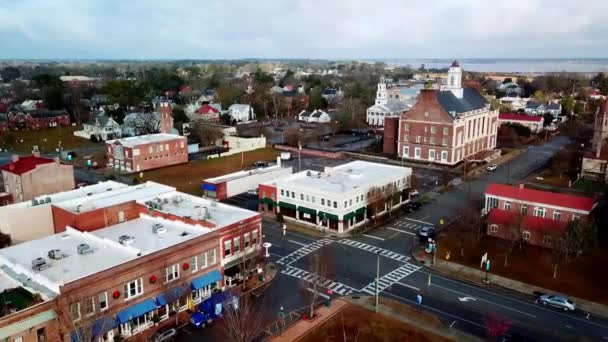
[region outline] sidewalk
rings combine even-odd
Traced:
[[[499,286],[534,296],[534,292],[548,293],[555,293],[555,291],[539,287],[508,278],[488,273],[488,279],[491,285],[488,285],[483,282],[485,279],[485,272],[477,269],[466,266],[453,262],[447,261],[437,257],[435,265],[433,269],[451,276],[468,282],[472,282],[478,285],[489,286]],[[573,300],[576,302],[578,309],[600,316],[608,317],[608,306],[583,299],[569,296]],[[422,247],[412,252],[413,258],[422,263],[430,267],[432,256],[424,253]]]
[[[288,342],[297,341],[301,339],[316,328],[320,326],[324,323],[343,310],[348,307],[349,303],[341,299],[333,299],[330,307],[322,306],[315,311],[317,316],[311,320],[300,320],[290,327],[286,329],[282,335],[270,338],[270,341],[283,342]]]

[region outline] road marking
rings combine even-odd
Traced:
[[[425,224],[430,225],[435,225],[433,224],[425,221],[413,219],[409,218],[404,218],[407,220],[411,221]]]
[[[481,327],[485,329],[486,327],[487,326],[477,323],[471,321],[460,317],[441,310],[433,308],[427,305],[423,304],[419,304],[416,302],[412,300],[401,297],[393,294],[389,292],[384,292],[385,295],[388,295],[401,300],[404,301],[414,304],[417,306],[421,306],[433,311],[440,313],[444,315],[449,316],[468,323]]]
[[[271,247],[277,247],[281,248],[281,246],[275,243],[274,244],[273,242]]]
[[[313,289],[309,288],[307,288],[308,291],[314,293],[315,293],[321,297],[325,299],[329,299],[330,298],[329,296],[318,291],[314,291]]]
[[[395,231],[402,233],[407,234],[414,236],[416,236],[416,234],[411,232],[401,230],[396,228],[390,227],[386,227],[387,229]]]
[[[450,325],[449,327],[452,328],[453,326],[456,322],[457,321],[453,321]]]
[[[286,233],[289,234],[294,235],[307,240],[313,241],[317,241],[319,239],[316,239],[309,237],[296,233],[295,233],[288,230],[287,231]],[[268,226],[264,226],[263,229],[270,229],[275,230],[281,233],[282,235],[282,228],[281,226],[277,227],[275,227],[271,225],[266,225]]]
[[[364,236],[370,238],[376,239],[381,241],[385,241],[383,240],[385,239],[371,235],[366,234],[362,234],[362,236]]]
[[[296,241],[292,240],[288,240],[288,242],[300,245],[301,246],[306,247],[309,245]]]
[[[399,285],[412,289],[416,291],[420,291],[420,289],[412,285],[399,282],[394,283],[398,285]]]
[[[478,299],[471,297],[466,296],[464,297],[458,297],[459,301],[464,302],[472,301],[476,301]]]
[[[538,316],[534,315],[515,309],[487,300],[479,298],[477,298],[481,301],[500,307],[522,314],[527,315],[531,317],[536,317]],[[434,284],[433,284],[430,285],[433,286],[452,292],[465,296],[465,298],[469,297],[470,298],[471,296],[467,294],[454,290],[438,285]]]
[[[284,256],[273,253],[269,253],[270,255],[281,258]]]

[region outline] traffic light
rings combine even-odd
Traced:
[[[87,159],[86,164],[88,168],[91,168],[92,164],[92,160],[91,159]]]
[[[68,153],[67,155],[67,159],[68,161],[72,161],[72,154]]]

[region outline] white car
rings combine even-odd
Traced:
[[[497,169],[497,165],[495,164],[490,164],[492,165],[488,165],[486,168],[487,171],[495,171]]]
[[[251,189],[253,190],[249,190],[248,189],[247,194],[255,196],[258,196],[259,192],[258,191],[260,190],[256,189]]]
[[[177,334],[177,330],[172,328],[161,333],[157,333],[153,338],[153,342],[162,342],[171,341],[175,338]]]

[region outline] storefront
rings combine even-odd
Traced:
[[[221,271],[215,270],[200,277],[192,279],[192,286],[191,299],[194,304],[197,304],[206,299],[210,297],[215,290],[219,288],[218,284],[222,278]]]
[[[128,308],[122,311],[117,314],[117,321],[121,335],[126,337],[131,336],[149,328],[153,323],[152,318],[156,312],[157,306],[156,302],[152,299],[147,299]]]

